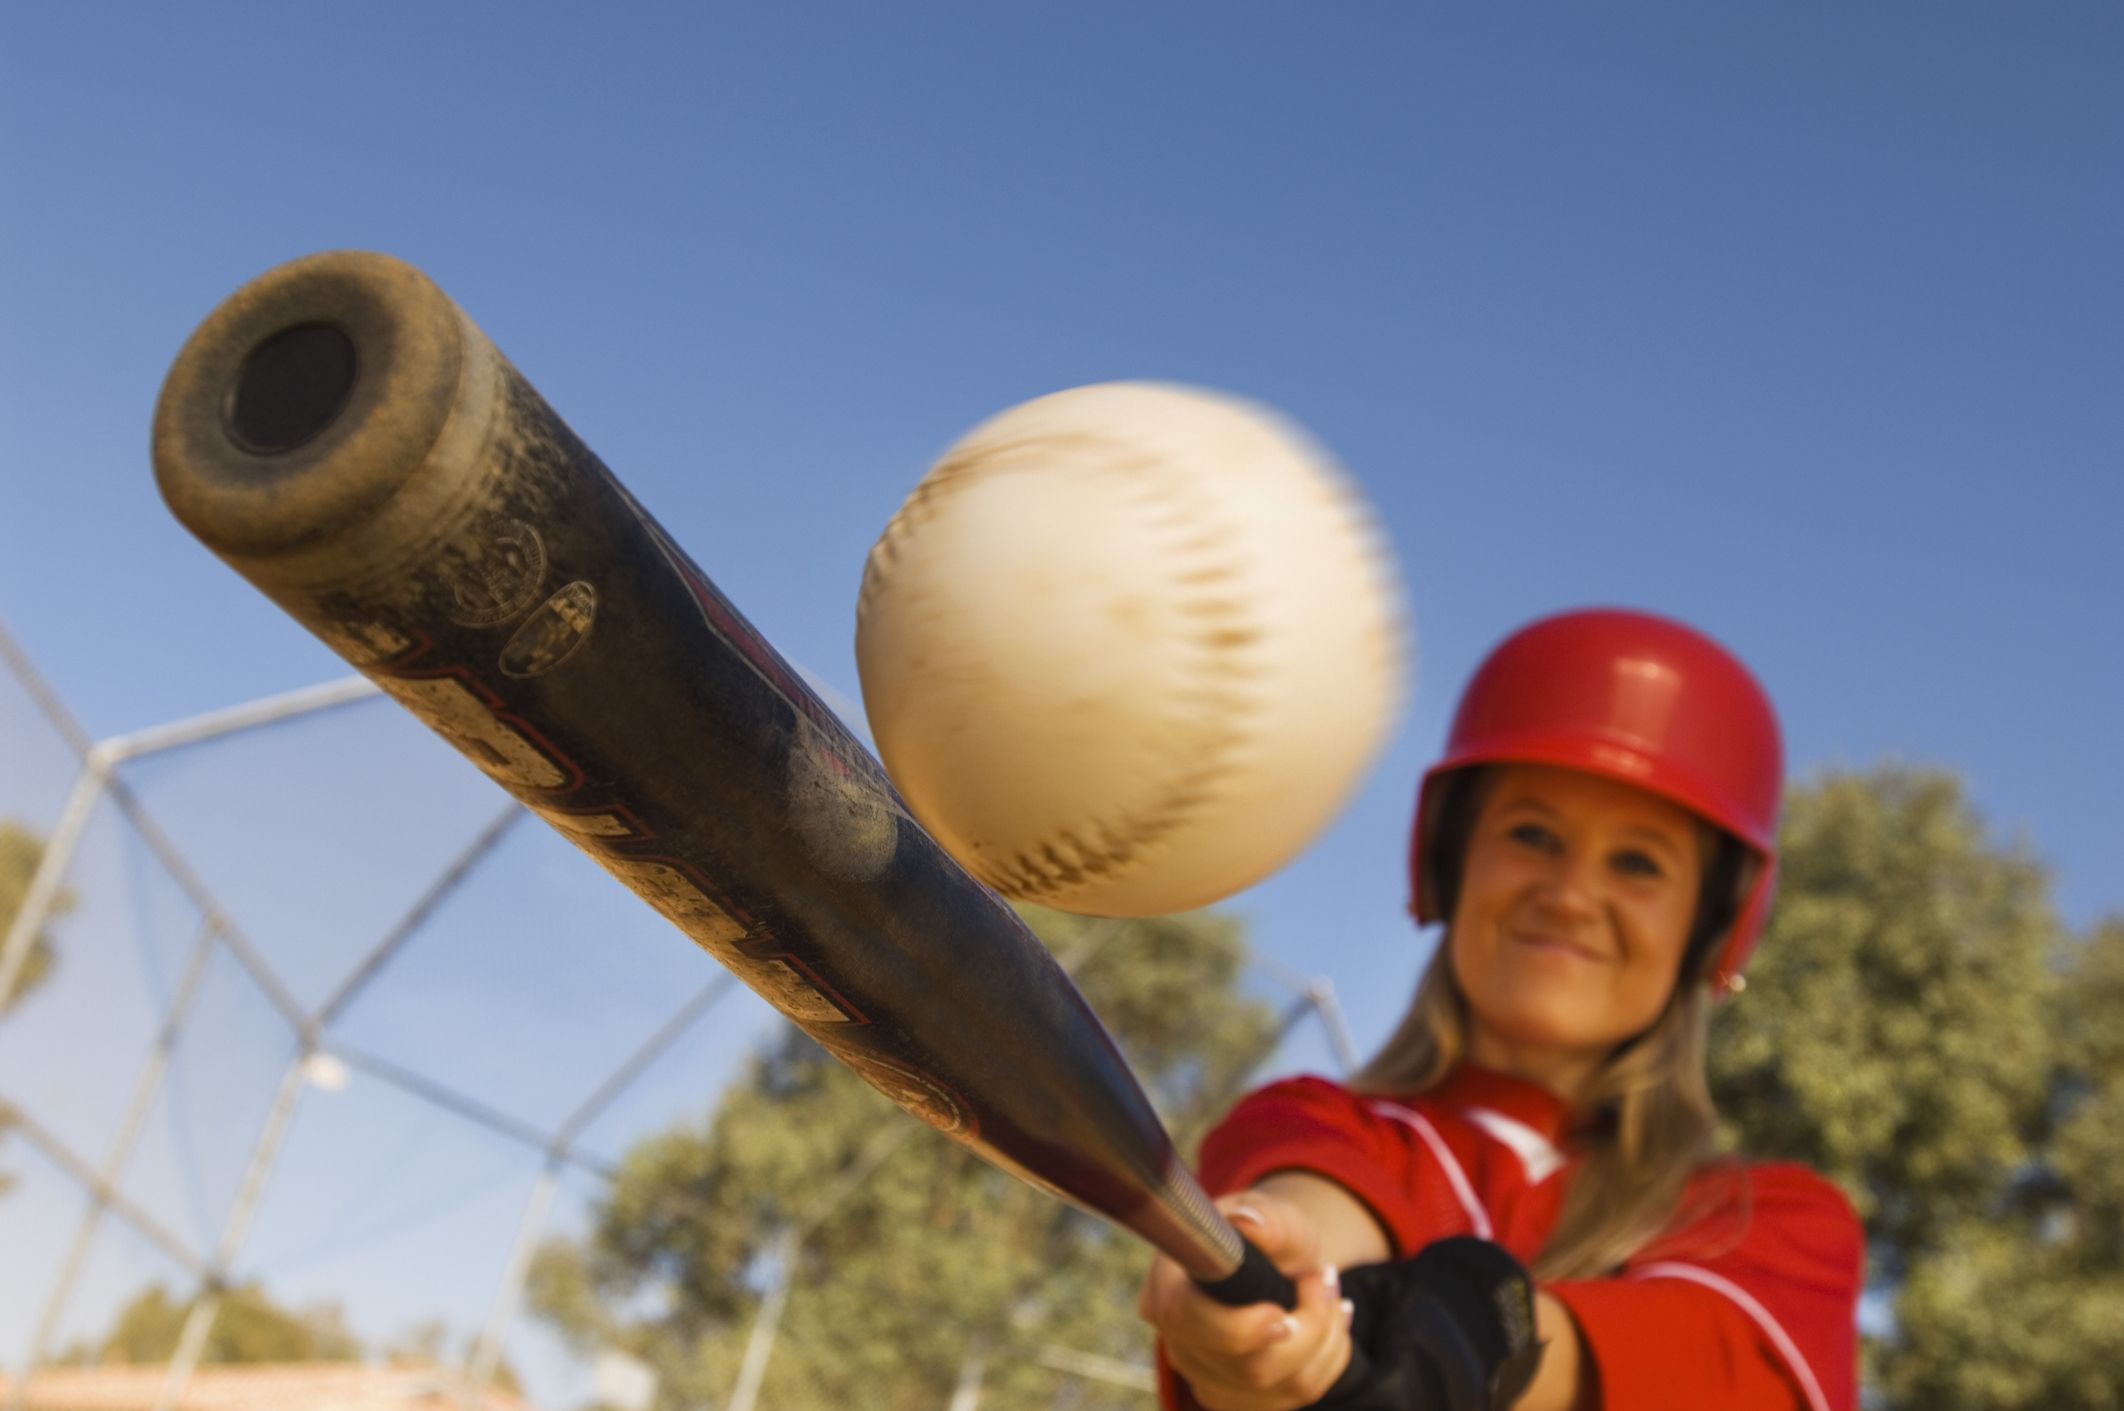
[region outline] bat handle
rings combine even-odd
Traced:
[[[1234,1308],[1269,1301],[1287,1309],[1297,1306],[1296,1286],[1252,1243],[1242,1239],[1243,1251],[1241,1262],[1231,1274],[1216,1280],[1195,1280],[1203,1292],[1220,1303]]]

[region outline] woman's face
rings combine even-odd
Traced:
[[[1476,1062],[1542,1083],[1570,1099],[1616,1045],[1644,1031],[1659,1017],[1675,985],[1699,895],[1705,838],[1692,813],[1661,798],[1601,776],[1546,766],[1496,767],[1470,833],[1449,938],[1451,966],[1471,1011],[1470,1057]]]

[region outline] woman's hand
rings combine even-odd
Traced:
[[[1231,1309],[1205,1296],[1176,1264],[1161,1256],[1152,1262],[1137,1311],[1161,1336],[1168,1360],[1207,1411],[1288,1411],[1314,1403],[1331,1388],[1349,1360],[1349,1309],[1341,1297],[1335,1267],[1321,1264],[1321,1236],[1315,1223],[1299,1205],[1258,1190],[1220,1199],[1218,1207],[1298,1288],[1298,1306],[1290,1311],[1268,1304]]]

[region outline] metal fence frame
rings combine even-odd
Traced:
[[[1,1411],[21,1411],[106,1216],[115,1217],[168,1256],[197,1283],[155,1410],[172,1411],[182,1398],[218,1316],[224,1291],[304,1090],[344,1064],[457,1118],[537,1151],[544,1159],[482,1326],[464,1365],[462,1404],[472,1409],[485,1401],[564,1167],[612,1182],[612,1165],[576,1145],[580,1135],[655,1060],[736,986],[723,972],[696,991],[550,1131],[528,1124],[431,1078],[332,1038],[331,1026],[527,813],[512,801],[482,828],[313,1011],[302,1006],[126,784],[122,767],[141,759],[365,701],[379,693],[369,680],[353,676],[97,742],[85,733],[2,625],[0,662],[79,759],[80,767],[0,950],[0,1011],[19,985],[38,935],[52,917],[87,824],[100,803],[109,800],[203,918],[118,1125],[99,1162],[73,1151],[33,1114],[0,1100],[10,1126],[89,1196]],[[218,947],[234,959],[287,1026],[295,1044],[213,1248],[196,1250],[117,1189],[189,1016],[206,964]],[[1266,965],[1265,970],[1295,997],[1281,1017],[1269,1053],[1310,1016],[1320,1022],[1344,1074],[1357,1065],[1355,1048],[1331,982]],[[783,1234],[770,1268],[787,1271],[807,1235],[919,1128],[912,1122],[889,1124],[837,1186]],[[779,1271],[764,1290],[726,1411],[754,1411],[790,1288]],[[1065,1374],[1148,1390],[1149,1371],[1108,1358],[1059,1347],[1042,1350],[1039,1363]],[[976,1411],[986,1358],[982,1348],[970,1348],[947,1411]],[[1096,932],[1070,961],[1079,963],[1115,933],[1119,922]]]

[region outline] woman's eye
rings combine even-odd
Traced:
[[[1546,852],[1554,850],[1557,843],[1556,836],[1548,829],[1536,823],[1527,822],[1514,825],[1509,831],[1507,836],[1517,843]]]
[[[1663,875],[1664,870],[1656,859],[1646,852],[1629,850],[1616,855],[1614,861],[1618,869],[1632,876],[1645,877],[1657,877]]]

